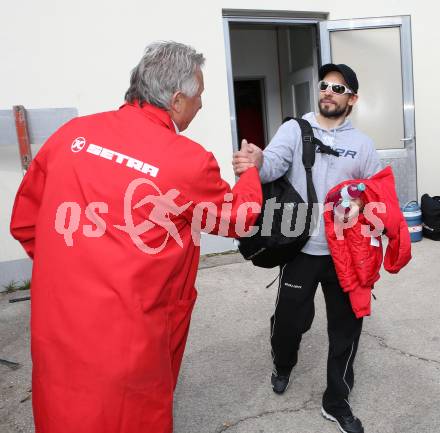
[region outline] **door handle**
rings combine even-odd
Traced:
[[[412,136],[410,137],[401,138],[400,141],[406,142],[409,141],[411,141],[415,138]]]

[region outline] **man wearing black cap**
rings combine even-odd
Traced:
[[[347,295],[340,286],[326,240],[322,214],[320,223],[300,254],[282,268],[275,311],[271,319],[271,342],[274,367],[271,380],[274,393],[283,394],[289,383],[292,369],[296,365],[302,335],[310,329],[314,316],[314,297],[318,284],[321,283],[326,304],[328,326],[329,348],[327,367],[327,387],[322,398],[322,416],[337,423],[340,430],[346,433],[364,433],[361,421],[353,415],[348,398],[354,383],[353,365],[362,328],[362,320],[355,317]],[[302,117],[312,125],[315,136],[338,152],[339,157],[317,152],[312,172],[314,184],[319,203],[323,203],[327,192],[341,181],[349,179],[368,178],[381,169],[378,155],[371,139],[353,127],[351,121],[347,119],[357,101],[359,84],[355,72],[345,64],[326,64],[319,69],[319,114],[309,113]],[[307,186],[301,151],[302,143],[300,128],[295,120],[288,120],[282,124],[264,152],[254,148],[253,152],[241,151],[234,154],[234,169],[237,176],[252,163],[260,167],[260,177],[264,184],[285,175],[302,197],[307,197]]]

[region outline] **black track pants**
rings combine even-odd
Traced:
[[[343,292],[339,284],[331,256],[314,256],[300,253],[294,260],[281,268],[279,290],[274,314],[271,319],[271,344],[275,370],[282,375],[288,375],[297,362],[299,349],[302,335],[310,329],[315,314],[314,303],[314,298],[318,284],[321,283],[325,299],[328,325],[329,349],[327,367],[327,388],[323,397],[323,404],[324,408],[334,414],[347,414],[349,410],[348,396],[354,384],[353,364],[357,349],[362,326],[362,319],[357,319],[352,310],[347,293]]]

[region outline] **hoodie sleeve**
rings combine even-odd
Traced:
[[[361,163],[361,169],[360,178],[365,178],[363,179],[369,178],[378,172],[382,169],[382,165],[377,151],[372,140],[369,140],[366,145],[366,151],[365,149],[364,157]]]
[[[277,132],[269,144],[263,152],[264,156],[262,167],[260,169],[260,176],[262,183],[267,183],[275,180],[286,174],[292,163],[294,153],[298,147],[298,142],[301,141],[301,131],[296,121],[292,120],[281,125]]]

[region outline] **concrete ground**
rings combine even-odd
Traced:
[[[175,399],[175,433],[336,433],[336,426],[322,418],[319,412],[321,396],[325,386],[325,370],[327,347],[325,310],[321,291],[316,296],[316,316],[312,329],[304,336],[299,362],[294,371],[291,385],[283,396],[274,395],[270,386],[271,360],[269,346],[269,319],[274,307],[277,285],[265,288],[276,276],[276,270],[263,270],[243,262],[238,254],[203,258],[198,278],[199,299],[195,309],[187,348]],[[363,422],[367,433],[440,433],[440,243],[425,239],[413,245],[413,261],[396,276],[383,272],[377,287],[372,316],[366,319],[355,366],[356,384],[350,399],[353,409]],[[0,295],[0,358],[20,364],[0,365],[0,433],[32,433],[32,427],[28,313],[29,302],[9,303],[8,299],[25,296],[26,292]]]

